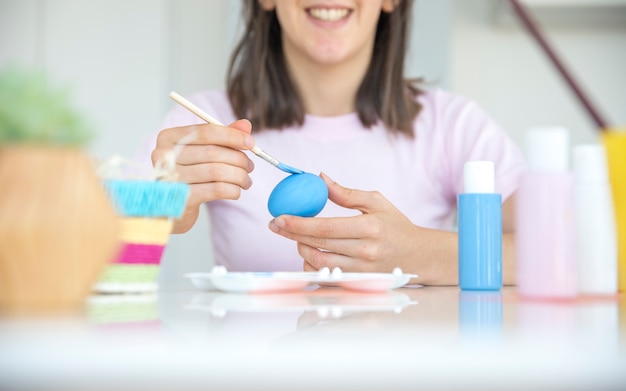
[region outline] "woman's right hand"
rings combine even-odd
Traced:
[[[195,132],[195,137],[184,146],[176,158],[176,169],[178,180],[190,184],[190,193],[183,216],[175,222],[173,233],[182,233],[188,231],[194,225],[199,213],[199,208],[202,203],[218,199],[239,199],[242,189],[247,189],[251,187],[252,181],[249,174],[254,168],[253,161],[241,150],[250,150],[254,145],[254,140],[251,134],[251,123],[246,119],[236,121],[228,126],[222,126],[210,124],[204,124],[170,128],[161,131],[157,137],[156,146],[151,155],[153,166],[179,144],[180,140]]]

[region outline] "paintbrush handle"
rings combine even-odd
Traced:
[[[171,99],[172,99],[190,111],[203,120],[208,123],[223,126],[225,125],[219,121],[208,114],[192,103],[188,100],[172,90],[169,95]]]
[[[173,91],[169,93],[169,97],[187,109],[206,122],[210,124],[225,126],[225,125],[205,112],[185,98]],[[257,146],[253,146],[250,151],[252,152],[264,160],[277,167],[280,163],[279,161],[267,153]]]
[[[280,162],[276,159],[270,155],[268,154],[260,148],[254,145],[251,149],[252,152],[264,160],[277,167],[279,166]]]

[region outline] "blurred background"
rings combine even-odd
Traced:
[[[0,0],[0,68],[9,65],[45,69],[56,82],[70,88],[76,104],[92,122],[98,136],[90,146],[90,152],[100,160],[115,155],[132,157],[142,142],[159,129],[161,119],[175,105],[167,96],[173,89],[184,95],[203,89],[223,87],[230,52],[240,31],[240,2],[235,0]],[[431,84],[466,95],[484,107],[522,148],[524,131],[531,126],[564,125],[572,131],[572,144],[597,141],[598,129],[564,81],[503,0],[416,0],[406,76],[422,77]],[[524,0],[550,42],[606,121],[613,126],[626,127],[626,0]],[[197,225],[185,235],[173,235],[163,259],[160,282],[164,289],[187,287],[183,272],[210,271],[212,264],[207,217],[202,214]]]

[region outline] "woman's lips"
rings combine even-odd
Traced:
[[[344,8],[310,8],[306,11],[313,19],[318,20],[324,22],[337,22],[342,20],[346,18],[351,12],[351,10]]]

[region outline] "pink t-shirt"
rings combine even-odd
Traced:
[[[343,186],[363,190],[378,190],[416,225],[436,229],[453,230],[456,211],[456,197],[463,189],[463,170],[465,162],[472,160],[490,160],[496,164],[496,190],[505,201],[517,188],[520,176],[525,169],[525,161],[519,149],[499,126],[475,103],[463,97],[437,89],[426,92],[418,98],[423,107],[415,122],[415,138],[390,134],[380,125],[365,130],[355,113],[333,117],[306,116],[302,127],[263,131],[253,134],[257,145],[284,163],[314,173],[323,172]],[[206,203],[209,213],[215,263],[226,266],[229,271],[302,271],[303,263],[294,242],[271,232],[267,224],[272,218],[267,208],[267,201],[274,186],[288,174],[281,171],[250,153],[256,168],[251,174],[253,185],[249,190],[243,191],[239,200],[220,200]],[[208,91],[189,96],[189,100],[220,121],[227,124],[236,120],[225,93],[221,91]],[[176,106],[165,119],[160,129],[203,122],[185,108]],[[329,201],[318,217],[355,215],[361,212],[342,208]],[[137,158],[148,164],[156,138],[156,133]]]

